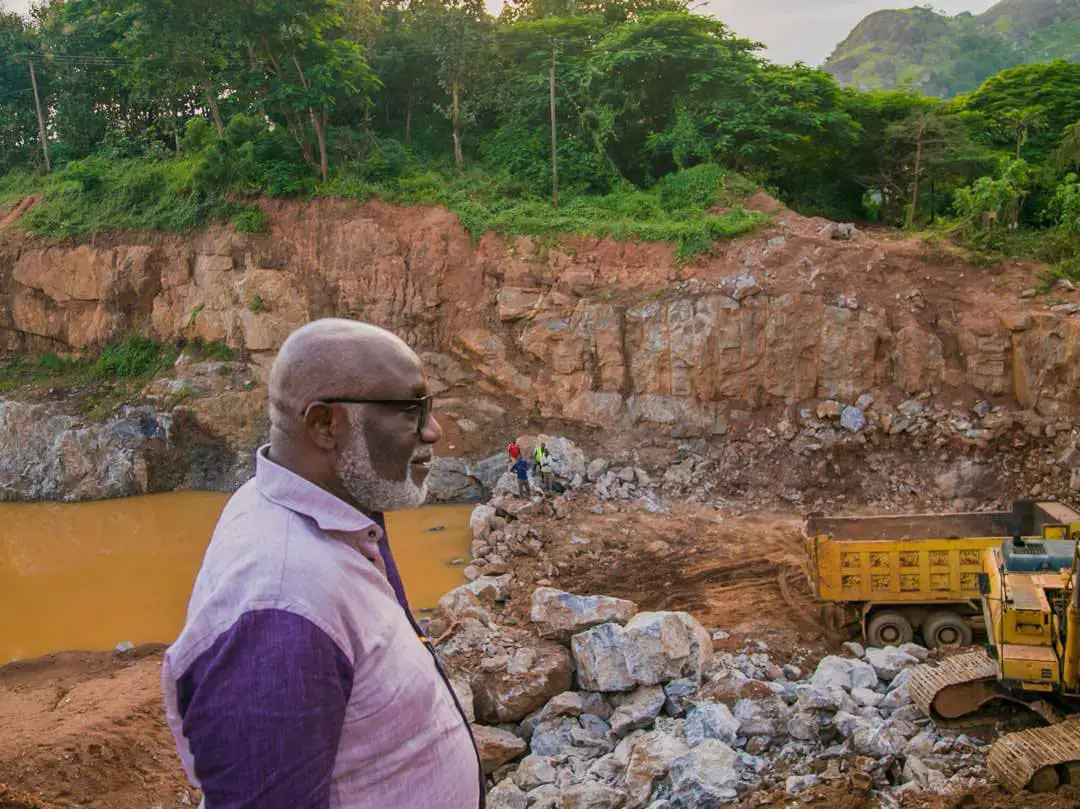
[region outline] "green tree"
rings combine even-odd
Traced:
[[[455,169],[461,174],[464,165],[463,136],[465,128],[474,120],[483,90],[487,67],[490,63],[492,23],[481,0],[428,0],[417,12],[417,23],[423,30],[426,43],[433,53],[438,80],[447,97],[440,109],[451,125]]]
[[[967,113],[974,127],[983,131],[991,144],[1012,149],[1015,156],[1020,146],[1026,146],[1026,156],[1033,163],[1044,163],[1057,146],[1065,127],[1080,120],[1080,65],[1061,61],[1045,64],[1021,65],[988,78],[978,90],[957,100],[958,108]]]

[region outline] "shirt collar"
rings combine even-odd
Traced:
[[[322,531],[331,534],[344,534],[365,544],[378,542],[384,535],[383,529],[375,520],[331,493],[271,460],[268,456],[269,445],[264,445],[256,452],[256,486],[260,494],[276,504],[313,520]]]

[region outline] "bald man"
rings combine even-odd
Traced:
[[[412,618],[385,534],[382,512],[419,506],[425,497],[433,445],[441,438],[420,360],[404,342],[382,329],[349,320],[319,320],[294,332],[283,344],[269,374],[270,443],[257,451],[255,477],[239,489],[223,510],[199,572],[182,633],[166,653],[163,671],[166,711],[187,775],[204,793],[204,809],[475,809],[483,806],[484,778],[467,721],[435,657]]]

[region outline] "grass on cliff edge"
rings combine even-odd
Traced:
[[[299,188],[297,195],[321,195],[363,200],[375,197],[403,205],[438,205],[452,211],[475,239],[490,231],[509,236],[555,236],[572,234],[675,244],[680,262],[710,249],[715,241],[747,234],[768,219],[767,215],[743,209],[739,201],[757,188],[740,178],[729,176],[718,166],[709,163],[669,174],[645,191],[628,185],[605,195],[568,193],[557,209],[546,199],[526,192],[504,173],[475,167],[461,177],[416,165],[394,177],[372,181],[363,164],[346,165],[326,186],[312,182]],[[91,157],[68,163],[46,177],[14,172],[0,177],[0,202],[13,203],[31,193],[42,193],[44,200],[20,219],[19,226],[48,239],[86,239],[101,233],[131,230],[185,232],[230,218],[244,232],[266,232],[269,224],[254,205],[239,203],[233,189],[200,187],[198,155],[152,159]],[[712,212],[720,204],[724,212]]]
[[[117,406],[136,398],[143,386],[153,378],[171,369],[180,353],[179,346],[166,345],[147,337],[132,335],[120,343],[107,347],[96,357],[68,358],[49,353],[32,356],[18,355],[0,360],[0,395],[29,387],[39,390],[60,389],[64,390],[77,389],[80,412],[92,418],[103,418]],[[219,342],[203,343],[188,344],[188,351],[201,359],[230,360],[234,358],[231,349]]]

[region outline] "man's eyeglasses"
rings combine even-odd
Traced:
[[[321,399],[311,402],[305,409],[302,415],[306,417],[311,408],[316,405],[347,404],[377,404],[395,406],[403,413],[415,413],[417,420],[417,433],[422,432],[430,417],[433,408],[434,394],[420,398],[412,399],[369,399],[337,398]]]

